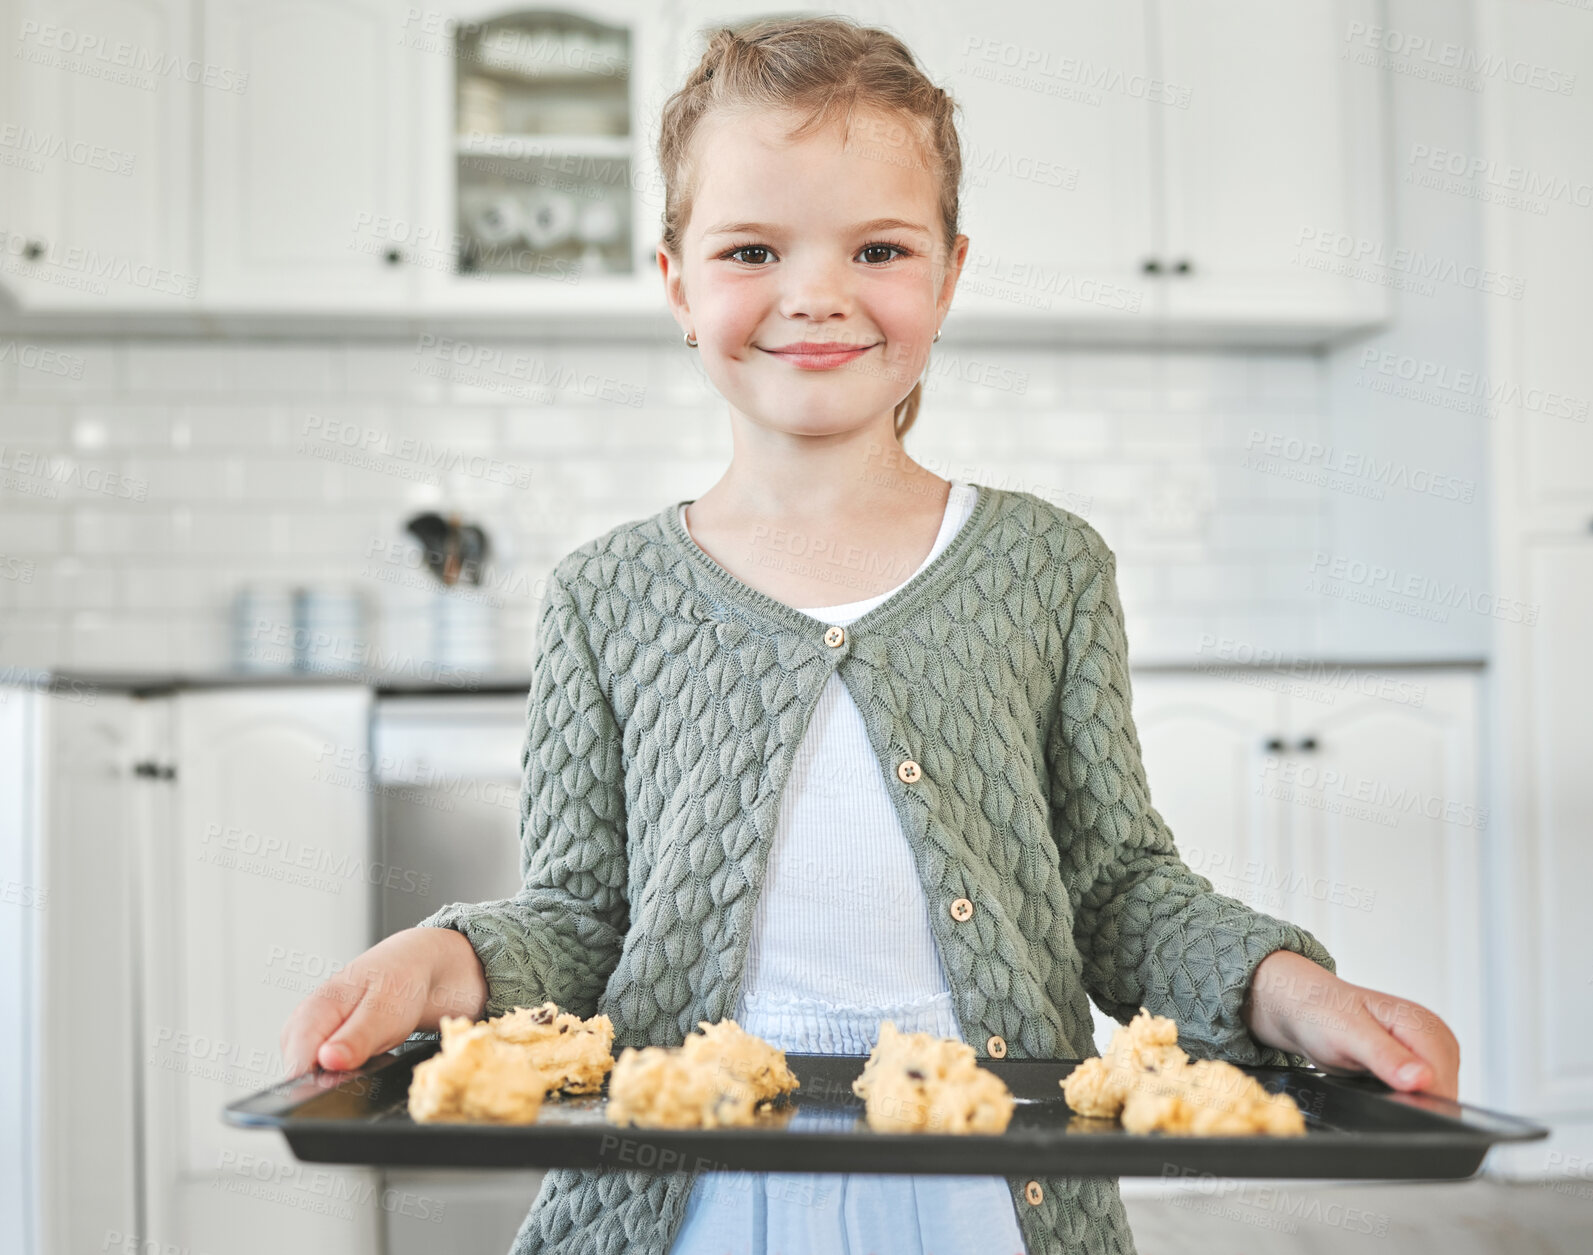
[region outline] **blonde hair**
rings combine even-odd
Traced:
[[[904,43],[892,33],[835,15],[798,18],[773,17],[711,31],[699,63],[689,72],[685,84],[666,101],[661,114],[657,154],[665,195],[660,244],[678,260],[696,185],[690,158],[693,137],[700,122],[713,110],[808,109],[808,115],[788,133],[788,139],[797,140],[839,119],[848,135],[853,115],[868,108],[904,119],[939,176],[939,205],[945,253],[950,258],[957,237],[962,160],[952,98],[929,80]],[[916,421],[923,385],[917,382],[895,409],[896,434],[900,439]]]

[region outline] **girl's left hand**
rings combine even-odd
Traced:
[[[1443,1019],[1420,1004],[1351,984],[1301,955],[1279,949],[1266,957],[1255,970],[1243,1013],[1247,1025],[1257,1041],[1305,1056],[1326,1072],[1370,1072],[1396,1090],[1421,1090],[1452,1100],[1458,1098],[1459,1043]]]

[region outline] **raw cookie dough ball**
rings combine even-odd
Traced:
[[[1177,1025],[1171,1018],[1151,1016],[1143,1006],[1130,1023],[1117,1029],[1104,1055],[1085,1060],[1061,1082],[1069,1108],[1082,1115],[1110,1118],[1117,1117],[1139,1077],[1145,1073],[1171,1070],[1187,1063],[1187,1055],[1177,1044]]]
[[[1238,1136],[1256,1134],[1295,1136],[1306,1134],[1304,1117],[1289,1095],[1268,1093],[1256,1080],[1227,1062],[1204,1060],[1167,1073],[1145,1077],[1128,1098],[1121,1113],[1124,1130],[1135,1133],[1158,1131],[1176,1134],[1215,1136]]]
[[[689,1035],[681,1047],[625,1047],[610,1075],[607,1117],[611,1123],[658,1127],[711,1127],[752,1124],[758,1109],[800,1085],[786,1064],[783,1052],[728,1019],[715,1024],[699,1021],[700,1033]]]
[[[1177,1044],[1176,1022],[1166,1017],[1152,1017],[1143,1007],[1130,1024],[1117,1030],[1104,1056],[1086,1060],[1061,1082],[1066,1102],[1075,1112],[1087,1117],[1121,1117],[1122,1128],[1131,1133],[1159,1132],[1211,1136],[1265,1134],[1290,1136],[1305,1134],[1304,1118],[1289,1095],[1268,1093],[1256,1080],[1228,1062],[1208,1060],[1191,1062]]]
[[[408,1096],[409,1113],[418,1122],[455,1121],[481,1121],[518,1124],[535,1122],[549,1083],[549,1077],[534,1067],[525,1051],[499,1039],[488,1024],[473,1024],[467,1017],[443,1017],[440,1022],[442,1051],[415,1066]]]
[[[487,1022],[501,1040],[527,1049],[535,1066],[550,1077],[550,1087],[572,1094],[596,1093],[614,1064],[611,1050],[614,1032],[611,1020],[607,1015],[596,1015],[584,1020],[573,1014],[559,1011],[555,1003],[548,1001],[534,1008],[518,1007]]]
[[[865,1100],[865,1115],[870,1128],[882,1132],[1001,1133],[1008,1125],[1015,1102],[1004,1083],[995,1074],[979,1066],[972,1047],[965,1042],[935,1036],[926,1032],[902,1033],[891,1020],[882,1021],[878,1040],[852,1090]]]

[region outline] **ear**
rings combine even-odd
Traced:
[[[679,261],[671,257],[667,250],[660,243],[655,250],[655,261],[663,281],[665,295],[672,315],[684,334],[691,329],[691,314],[684,290],[682,267]]]
[[[955,237],[953,248],[947,259],[946,270],[937,299],[938,316],[943,319],[949,307],[958,279],[966,261],[970,238],[965,234],[959,234]]]

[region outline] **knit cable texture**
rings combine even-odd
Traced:
[[[583,1017],[602,1011],[614,1020],[615,1046],[678,1045],[698,1022],[732,1014],[780,799],[801,735],[829,675],[836,671],[857,703],[912,851],[963,1030],[982,1057],[990,1034],[1004,1037],[1009,1059],[1095,1056],[1089,998],[1122,1022],[1140,1007],[1175,1018],[1190,1056],[1274,1064],[1306,1062],[1256,1042],[1240,1013],[1255,965],[1275,949],[1294,950],[1333,971],[1334,961],[1311,933],[1220,894],[1184,863],[1151,800],[1133,721],[1126,641],[1112,550],[1087,521],[1032,494],[978,485],[979,499],[959,534],[909,585],[848,626],[838,648],[825,643],[827,625],[742,583],[704,553],[679,524],[677,503],[653,516],[621,524],[572,551],[555,566],[540,619],[522,758],[520,891],[505,900],[445,906],[421,923],[462,931],[484,965],[488,1016],[550,1000]],[[510,1253],[667,1253],[698,1170],[659,1175],[625,1168],[550,1169]],[[1031,1255],[1134,1253],[1115,1178],[1041,1178],[1042,1202],[1030,1205],[1019,1177],[1008,1182]],[[910,784],[896,774],[906,758],[922,769]],[[960,897],[974,904],[963,922],[948,909]]]

